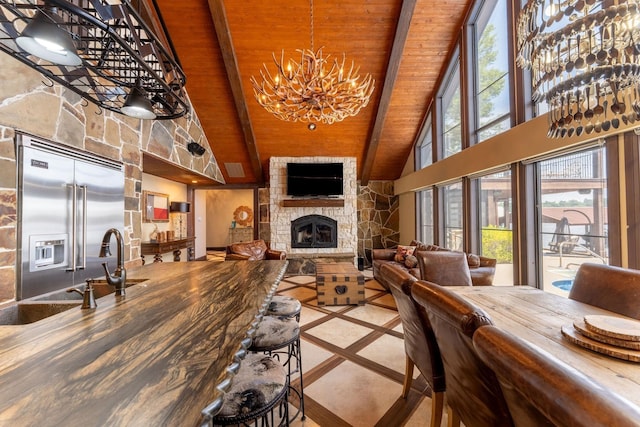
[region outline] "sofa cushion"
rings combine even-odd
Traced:
[[[448,251],[419,251],[417,257],[419,262],[422,279],[431,282],[444,286],[472,286],[472,282],[466,254],[462,252]]]
[[[413,255],[409,255],[405,258],[405,262],[404,263],[407,268],[413,268],[417,266],[418,264],[418,259]]]
[[[428,245],[416,240],[412,240],[410,244],[411,246],[415,246],[418,251],[424,250],[428,250]]]

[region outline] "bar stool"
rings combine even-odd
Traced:
[[[224,426],[233,425],[244,426],[251,422],[258,424],[258,420],[264,426],[289,426],[288,401],[289,378],[282,364],[271,356],[264,354],[247,354],[233,377],[230,388],[219,398],[213,403],[208,411],[213,412],[214,406],[217,413],[211,417],[206,425],[213,426]],[[275,414],[275,409],[280,408],[278,416],[280,419],[278,423]]]
[[[304,395],[303,376],[301,358],[300,333],[300,328],[298,323],[295,318],[291,317],[277,316],[264,316],[257,328],[251,344],[248,350],[257,353],[264,353],[278,358],[282,355],[286,356],[283,364],[287,369],[290,390],[298,397],[300,404],[297,412],[293,415],[289,421],[294,420],[300,413],[302,420],[306,419],[304,409]],[[299,372],[299,388],[291,386],[291,375],[297,372]],[[294,367],[291,366],[295,363]]]
[[[299,322],[302,305],[301,305],[300,301],[292,297],[279,295],[275,295],[272,299],[267,310],[266,315],[272,316],[293,317]]]

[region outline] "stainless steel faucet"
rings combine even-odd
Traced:
[[[124,242],[121,233],[115,228],[110,228],[104,235],[99,256],[100,257],[105,257],[111,255],[109,244],[112,234],[116,236],[116,241],[118,245],[117,250],[117,265],[113,274],[110,273],[106,262],[102,264],[106,274],[106,280],[108,284],[115,287],[115,292],[116,296],[125,296],[126,271],[124,265]]]

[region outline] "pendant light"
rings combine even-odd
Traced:
[[[154,113],[152,105],[149,99],[144,94],[142,90],[138,85],[137,87],[132,88],[123,106],[120,110],[124,114],[131,117],[141,119],[151,120],[156,118],[156,114]]]
[[[50,62],[59,65],[74,66],[81,66],[82,60],[78,55],[72,39],[69,33],[62,29],[59,25],[63,22],[58,15],[55,8],[47,8],[46,12],[41,10],[37,12],[22,32],[20,36],[16,38],[16,42],[20,48],[33,55]]]

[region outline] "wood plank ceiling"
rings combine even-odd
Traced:
[[[283,49],[287,58],[300,56],[296,50],[311,48],[309,0],[241,0],[156,0],[179,60],[187,76],[187,91],[209,141],[210,147],[222,170],[227,184],[261,184],[269,180],[269,159],[274,156],[349,156],[357,158],[358,176],[364,184],[370,180],[393,180],[400,176],[417,137],[449,53],[457,39],[471,0],[343,0],[339,1],[315,0],[313,6],[314,48],[324,47],[324,55],[340,56],[345,53],[348,61],[354,60],[362,75],[369,73],[374,77],[376,88],[369,104],[356,116],[332,125],[318,124],[316,131],[308,131],[306,123],[280,121],[259,106],[254,98],[250,78],[257,75],[265,62],[272,69],[272,51],[278,56]],[[230,176],[226,164],[242,164],[244,177]]]

